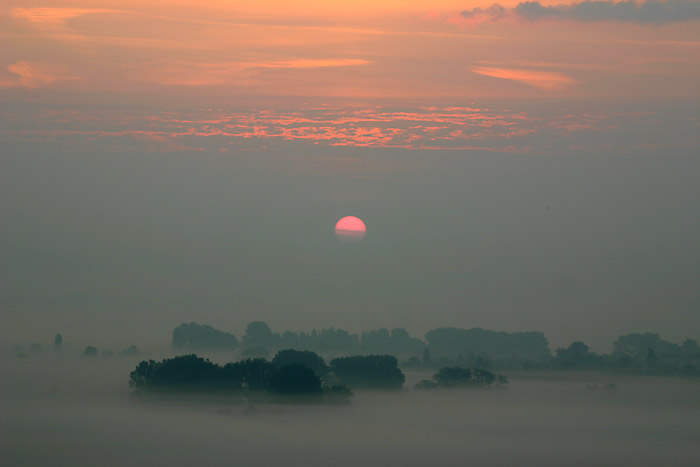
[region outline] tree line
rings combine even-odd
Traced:
[[[157,362],[153,360],[141,361],[131,373],[129,383],[133,394],[212,394],[260,401],[262,396],[272,396],[274,401],[340,404],[349,403],[353,389],[398,391],[403,388],[405,376],[399,366],[396,357],[389,355],[358,355],[334,358],[327,365],[324,359],[315,352],[286,349],[277,352],[271,361],[264,359],[246,359],[220,365],[193,354],[178,356]],[[488,370],[447,367],[439,370],[431,380],[424,380],[416,385],[416,389],[439,388],[504,386],[507,382],[505,376],[494,374]]]
[[[131,372],[129,384],[135,394],[173,392],[223,394],[232,396],[269,395],[280,397],[287,401],[347,403],[352,395],[351,389],[398,390],[403,386],[405,378],[394,355],[370,355],[335,358],[327,365],[322,357],[314,352],[286,349],[277,352],[271,361],[262,358],[241,360],[220,365],[193,354],[179,356],[157,362],[153,360],[143,361]]]
[[[700,348],[695,340],[688,339],[681,345],[664,340],[654,333],[621,335],[613,344],[614,350],[609,354],[595,354],[584,342],[577,341],[566,347],[556,349],[554,353],[550,351],[547,338],[540,332],[500,332],[478,328],[466,329],[443,327],[427,331],[424,340],[413,337],[403,328],[369,330],[358,334],[332,328],[302,332],[286,331],[282,333],[273,332],[266,322],[255,321],[248,324],[240,341],[232,334],[217,330],[207,325],[184,323],[173,330],[172,346],[176,351],[235,351],[248,358],[266,358],[272,352],[282,348],[313,351],[328,355],[381,354],[393,355],[401,359],[402,366],[435,368],[450,366],[516,370],[560,370],[605,369],[700,376]]]

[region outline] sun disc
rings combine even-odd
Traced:
[[[366,233],[366,227],[364,223],[360,218],[353,216],[345,216],[338,221],[335,226],[335,232],[336,236],[340,241],[348,243],[355,243],[361,241],[364,237]]]

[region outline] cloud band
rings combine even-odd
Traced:
[[[498,4],[494,4],[487,8],[475,8],[461,12],[462,18],[468,21],[497,21],[507,18],[514,18],[532,22],[543,20],[564,20],[582,22],[588,22],[611,21],[656,24],[700,19],[700,1],[694,0],[648,0],[638,3],[632,0],[627,0],[618,2],[595,0],[585,0],[581,2],[564,5],[545,6],[538,1],[528,1],[517,4],[514,8],[508,9]]]

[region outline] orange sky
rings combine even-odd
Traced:
[[[248,5],[225,1],[179,2],[102,1],[97,9],[92,1],[45,2],[9,1],[0,12],[0,38],[3,43],[0,60],[0,93],[11,100],[47,96],[60,100],[64,92],[92,93],[121,102],[147,95],[168,98],[185,94],[190,98],[252,96],[322,96],[326,97],[423,99],[438,98],[627,96],[632,97],[698,97],[700,73],[700,35],[697,20],[650,23],[627,21],[580,22],[568,20],[527,21],[520,18],[466,20],[459,12],[477,7],[487,8],[490,2],[440,0],[431,2],[379,1],[305,1],[292,3],[281,0],[254,2]],[[505,2],[504,7],[513,7],[517,2]]]

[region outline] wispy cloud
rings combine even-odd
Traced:
[[[471,70],[475,73],[491,77],[515,81],[519,82],[544,90],[557,90],[576,83],[576,80],[560,73],[554,72],[524,69],[492,67],[477,67]]]
[[[245,68],[312,68],[327,67],[350,66],[362,65],[369,64],[369,61],[360,59],[298,59],[294,60],[277,61],[254,63],[245,64]]]
[[[243,61],[219,63],[171,63],[152,67],[142,75],[140,79],[150,82],[169,85],[189,85],[194,86],[219,85],[229,83],[234,83],[238,85],[250,85],[256,83],[255,76],[256,72],[267,69],[295,69],[322,68],[356,66],[371,64],[368,60],[345,58],[311,59],[300,58],[300,59],[261,61]]]
[[[62,66],[53,64],[19,61],[7,67],[8,71],[14,75],[16,79],[16,84],[29,88],[34,88],[48,85],[58,80],[76,80],[81,78],[71,73],[68,69]]]
[[[462,11],[461,16],[464,21],[470,22],[497,21],[508,18],[514,18],[532,22],[543,20],[564,20],[582,22],[614,21],[658,24],[672,22],[696,20],[700,19],[700,2],[696,0],[647,0],[640,2],[626,0],[618,2],[598,0],[583,0],[585,1],[570,4],[544,5],[538,1],[529,1],[518,3],[514,8],[506,8],[498,4],[494,4],[486,8],[474,8]]]
[[[33,8],[15,8],[11,10],[12,16],[23,19],[35,23],[58,25],[64,24],[67,20],[89,14],[102,13],[120,13],[120,10],[91,8],[69,8],[35,7]]]

